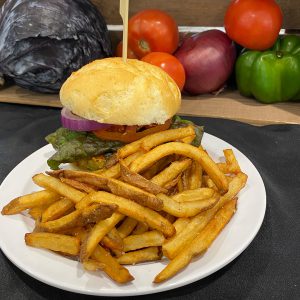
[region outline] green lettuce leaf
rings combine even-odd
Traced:
[[[53,133],[52,133],[46,137],[46,141],[51,144],[56,151],[54,155],[48,159],[47,163],[51,169],[58,169],[61,163],[70,163],[75,162],[82,159],[86,159],[97,155],[113,153],[124,144],[118,141],[110,141],[102,140],[97,137],[92,133],[88,132],[80,132],[74,131],[64,128],[60,128]]]

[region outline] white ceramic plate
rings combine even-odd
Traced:
[[[113,282],[101,272],[93,273],[85,272],[78,262],[62,257],[49,251],[26,246],[24,242],[24,234],[31,231],[34,223],[27,217],[22,215],[4,216],[0,215],[0,247],[7,257],[19,268],[31,276],[45,283],[58,288],[78,293],[105,296],[125,296],[155,293],[180,287],[196,281],[213,273],[225,266],[239,255],[251,242],[257,233],[263,221],[266,205],[266,194],[264,185],[260,175],[249,159],[234,147],[218,138],[206,133],[203,138],[203,144],[214,159],[220,160],[223,155],[222,150],[226,148],[232,148],[238,160],[243,171],[247,173],[249,177],[246,187],[242,190],[239,196],[237,212],[203,257],[194,260],[188,267],[171,279],[161,284],[153,284],[152,280],[164,267],[168,261],[149,263],[128,267],[130,272],[136,279],[127,285],[119,285]],[[1,208],[11,200],[19,195],[25,194],[40,189],[32,183],[31,176],[49,169],[45,161],[53,154],[52,146],[47,145],[29,156],[13,169],[0,186]]]

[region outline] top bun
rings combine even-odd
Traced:
[[[121,58],[106,58],[93,61],[72,74],[63,85],[60,91],[60,98],[62,105],[70,110],[75,114],[87,119],[99,122],[120,125],[137,125],[162,124],[173,116],[179,109],[181,102],[181,94],[179,88],[170,76],[164,71],[158,67],[138,60],[128,59],[125,64]]]

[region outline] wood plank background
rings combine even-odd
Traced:
[[[257,102],[257,101],[243,97],[236,91],[227,91],[216,96],[208,95],[203,95],[195,97],[191,97],[183,96],[182,104],[178,114],[185,116],[196,116],[233,119],[255,125],[278,124],[300,124],[300,103],[281,103],[270,105],[265,105]],[[60,108],[61,104],[57,95],[35,93],[13,85],[2,89],[0,93],[0,102],[23,104],[30,105],[55,107]]]
[[[130,0],[130,16],[143,9],[154,8],[163,10],[171,14],[177,21],[179,26],[223,26],[224,13],[231,0],[151,0]],[[284,21],[283,28],[288,29],[300,29],[300,0],[276,0],[281,7],[284,14]],[[92,0],[93,3],[100,9],[108,24],[121,24],[121,19],[118,12],[119,10],[119,0]],[[4,0],[0,0],[0,6],[6,1]]]

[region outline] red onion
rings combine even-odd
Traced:
[[[78,116],[74,114],[69,110],[67,108],[63,108],[61,112],[61,122],[63,127],[73,130],[78,131],[89,131],[103,129],[107,128],[111,126],[111,124],[100,123],[95,121],[88,120],[84,118]]]
[[[210,30],[195,34],[185,39],[174,55],[180,60],[184,67],[186,72],[186,82],[184,88],[184,90],[191,94],[199,94],[213,92],[222,88],[232,72],[236,57],[236,49],[234,44],[225,33],[219,30]]]

